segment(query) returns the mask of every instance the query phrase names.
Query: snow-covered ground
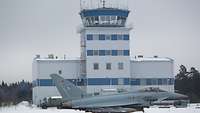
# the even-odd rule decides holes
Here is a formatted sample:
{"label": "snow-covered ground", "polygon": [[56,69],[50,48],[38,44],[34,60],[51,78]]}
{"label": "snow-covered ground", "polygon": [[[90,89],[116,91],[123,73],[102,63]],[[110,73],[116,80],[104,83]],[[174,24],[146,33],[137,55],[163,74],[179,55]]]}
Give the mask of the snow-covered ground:
{"label": "snow-covered ground", "polygon": [[[34,107],[30,107],[26,102],[23,102],[16,106],[8,107],[1,107],[0,109],[0,113],[86,113],[83,111],[68,110],[64,109],[60,110],[55,108],[49,108],[45,110],[43,109],[38,108],[33,106]],[[197,108],[197,104],[190,104],[192,105],[188,105],[190,106],[186,108],[159,108],[155,107],[147,109],[145,109],[145,113],[200,113],[200,106],[198,107]],[[134,112],[137,113],[143,113],[141,112]]]}

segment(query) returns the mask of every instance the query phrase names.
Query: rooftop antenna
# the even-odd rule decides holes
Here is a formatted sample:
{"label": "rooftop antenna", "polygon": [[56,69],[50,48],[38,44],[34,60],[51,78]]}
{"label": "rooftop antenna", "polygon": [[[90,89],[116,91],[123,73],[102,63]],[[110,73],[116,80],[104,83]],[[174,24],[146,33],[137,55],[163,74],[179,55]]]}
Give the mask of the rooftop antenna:
{"label": "rooftop antenna", "polygon": [[105,2],[107,1],[103,0],[103,8],[105,8]]}

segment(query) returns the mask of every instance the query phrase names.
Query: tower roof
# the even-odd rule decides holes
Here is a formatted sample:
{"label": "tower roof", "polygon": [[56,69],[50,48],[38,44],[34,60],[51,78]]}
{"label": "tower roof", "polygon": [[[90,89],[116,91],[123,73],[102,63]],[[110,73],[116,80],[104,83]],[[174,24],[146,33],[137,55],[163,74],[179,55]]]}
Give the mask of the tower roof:
{"label": "tower roof", "polygon": [[113,8],[108,8],[102,7],[104,8],[89,9],[85,9],[80,12],[80,15],[83,22],[83,25],[86,27],[124,27],[126,22],[126,20],[128,16],[130,11],[129,10]]}
{"label": "tower roof", "polygon": [[96,9],[91,9],[83,10],[80,12],[81,16],[85,17],[88,16],[119,16],[128,17],[129,11],[127,10],[112,8],[100,8]]}

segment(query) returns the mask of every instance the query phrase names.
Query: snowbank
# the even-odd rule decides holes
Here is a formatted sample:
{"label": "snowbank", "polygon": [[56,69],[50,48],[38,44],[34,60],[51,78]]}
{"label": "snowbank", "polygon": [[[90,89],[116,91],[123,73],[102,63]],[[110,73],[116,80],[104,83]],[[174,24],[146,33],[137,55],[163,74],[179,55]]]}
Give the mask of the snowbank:
{"label": "snowbank", "polygon": [[[4,107],[0,108],[0,113],[86,113],[83,111],[68,110],[64,109],[60,110],[55,108],[42,109],[38,108],[35,106],[30,106],[27,102],[23,102],[21,103],[16,106],[8,107]],[[200,113],[200,107],[197,106],[197,104],[193,104],[188,107],[186,108],[157,108],[157,107],[145,109],[145,113]],[[134,112],[137,113],[143,113],[141,112]]]}

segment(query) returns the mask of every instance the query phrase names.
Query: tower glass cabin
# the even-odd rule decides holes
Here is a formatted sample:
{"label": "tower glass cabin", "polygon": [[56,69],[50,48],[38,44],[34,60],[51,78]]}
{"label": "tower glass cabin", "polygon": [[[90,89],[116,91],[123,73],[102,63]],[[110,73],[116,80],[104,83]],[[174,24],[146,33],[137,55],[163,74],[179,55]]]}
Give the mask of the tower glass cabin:
{"label": "tower glass cabin", "polygon": [[85,61],[85,65],[82,65],[82,73],[86,75],[87,92],[90,93],[100,92],[107,89],[111,89],[115,90],[122,89],[130,89],[130,52],[129,41],[130,39],[129,32],[131,28],[126,27],[126,21],[129,14],[129,10],[127,9],[114,8],[110,7],[106,7],[105,3],[104,1],[103,7],[90,9],[81,9],[80,14],[83,23],[83,27],[80,31],[81,37],[81,58]]}
{"label": "tower glass cabin", "polygon": [[128,18],[129,11],[127,10],[112,8],[103,8],[105,7],[101,8],[95,9],[82,10],[80,14],[81,16],[81,18],[83,22],[84,27],[124,27],[126,22],[127,16]]}

